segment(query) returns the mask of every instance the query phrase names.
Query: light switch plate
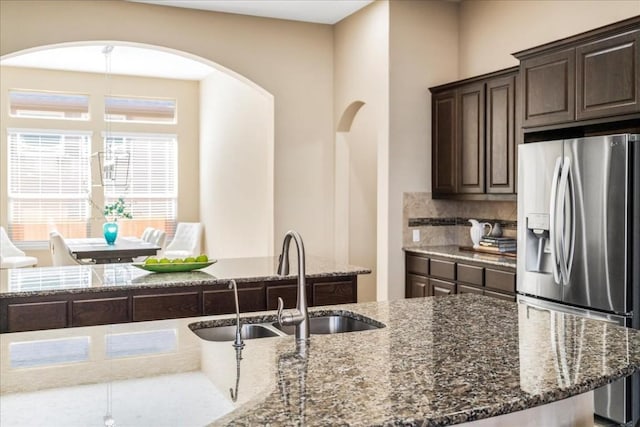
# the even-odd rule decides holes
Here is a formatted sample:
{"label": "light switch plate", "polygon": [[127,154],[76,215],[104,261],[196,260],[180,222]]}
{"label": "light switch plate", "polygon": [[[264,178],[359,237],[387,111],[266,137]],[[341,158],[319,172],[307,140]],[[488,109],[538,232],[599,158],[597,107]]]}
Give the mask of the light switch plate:
{"label": "light switch plate", "polygon": [[418,229],[414,229],[412,233],[412,238],[413,242],[419,242],[420,240],[420,230]]}

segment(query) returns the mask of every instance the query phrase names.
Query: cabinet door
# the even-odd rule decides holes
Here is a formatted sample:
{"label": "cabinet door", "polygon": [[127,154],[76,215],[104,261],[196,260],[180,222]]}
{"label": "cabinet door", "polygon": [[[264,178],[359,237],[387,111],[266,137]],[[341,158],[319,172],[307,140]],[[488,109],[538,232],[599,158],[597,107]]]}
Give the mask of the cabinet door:
{"label": "cabinet door", "polygon": [[[225,289],[209,290],[203,292],[204,315],[211,315],[235,313],[235,296],[233,290]],[[266,310],[265,288],[262,284],[239,285],[238,292],[238,303],[240,312],[249,312]]]}
{"label": "cabinet door", "polygon": [[[274,285],[276,286],[267,285],[266,292],[267,310],[276,310],[278,307],[278,297],[282,298],[284,303],[284,308],[295,308],[297,302],[298,284],[292,284],[290,285]],[[311,287],[307,284],[306,289],[307,302],[310,307],[312,304],[312,294]]]}
{"label": "cabinet door", "polygon": [[313,296],[312,300],[314,306],[353,303],[357,302],[356,292],[357,284],[350,280],[348,281],[339,281],[315,283],[312,284],[312,288]]}
{"label": "cabinet door", "polygon": [[485,290],[483,295],[487,296],[507,301],[516,301],[516,296],[511,294],[507,294]]}
{"label": "cabinet door", "polygon": [[429,279],[429,296],[438,296],[451,295],[456,293],[456,284],[454,283],[433,279]]}
{"label": "cabinet door", "polygon": [[129,297],[125,296],[117,297],[95,299],[79,300],[72,301],[71,309],[72,315],[71,325],[75,327],[84,326],[98,325],[131,322],[131,317],[129,311]]}
{"label": "cabinet door", "polygon": [[201,316],[199,296],[199,292],[184,292],[182,293],[173,293],[149,295],[141,295],[133,296],[133,321],[143,321],[165,319]]}
{"label": "cabinet door", "polygon": [[456,190],[456,174],[457,170],[456,151],[456,133],[457,129],[456,120],[456,91],[448,91],[440,93],[434,93],[432,97],[432,190],[433,194],[453,194]]}
{"label": "cabinet door", "polygon": [[483,293],[483,289],[477,287],[465,285],[458,284],[457,287],[457,293],[460,294],[477,294],[482,295]]}
{"label": "cabinet door", "polygon": [[476,83],[462,86],[458,92],[458,149],[457,156],[459,161],[457,179],[457,193],[484,193],[485,173],[485,149],[484,114],[485,106],[484,83]]}
{"label": "cabinet door", "polygon": [[487,82],[486,93],[486,155],[487,159],[486,166],[486,193],[514,193],[515,189],[514,179],[515,147],[515,75],[494,79]]}
{"label": "cabinet door", "polygon": [[505,292],[511,293],[515,293],[516,279],[516,273],[512,272],[497,270],[489,268],[485,268],[485,287]]}
{"label": "cabinet door", "polygon": [[640,111],[640,70],[638,70],[640,59],[639,54],[640,30],[604,40],[579,46],[576,50],[577,70],[577,109],[576,114],[578,120],[633,113]]}
{"label": "cabinet door", "polygon": [[22,303],[9,304],[7,308],[7,328],[6,332],[14,332],[49,329],[63,328],[67,327],[67,301],[48,301],[46,302]]}
{"label": "cabinet door", "polygon": [[411,274],[406,274],[407,289],[407,293],[406,297],[409,298],[424,297],[429,296],[429,280],[427,277]]}
{"label": "cabinet door", "polygon": [[570,49],[562,51],[539,56],[521,61],[520,70],[522,78],[523,126],[527,127],[538,126],[569,122],[575,120],[575,49]]}

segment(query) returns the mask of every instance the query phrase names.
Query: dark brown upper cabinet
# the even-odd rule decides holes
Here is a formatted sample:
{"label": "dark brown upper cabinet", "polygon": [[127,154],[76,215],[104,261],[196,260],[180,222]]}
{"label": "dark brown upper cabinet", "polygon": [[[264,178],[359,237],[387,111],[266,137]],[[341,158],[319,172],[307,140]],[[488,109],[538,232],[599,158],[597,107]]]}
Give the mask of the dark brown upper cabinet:
{"label": "dark brown upper cabinet", "polygon": [[515,200],[515,176],[516,100],[516,78],[518,67],[432,88],[432,177],[434,198],[449,198],[473,200]]}
{"label": "dark brown upper cabinet", "polygon": [[433,167],[432,171],[433,193],[451,194],[456,192],[456,173],[457,169],[456,160],[456,132],[457,134],[456,90],[434,93],[432,99],[432,124],[433,141],[432,152],[432,161]]}
{"label": "dark brown upper cabinet", "polygon": [[521,92],[519,96],[523,116],[522,125],[525,132],[535,132],[581,126],[599,125],[614,122],[640,119],[640,15],[626,20],[567,38],[513,54],[520,60]]}
{"label": "dark brown upper cabinet", "polygon": [[485,137],[484,128],[485,106],[485,94],[484,81],[461,86],[458,90],[457,98],[459,107],[458,126],[458,145],[459,149],[458,156],[458,180],[457,193],[463,193],[480,194],[484,193],[485,173],[485,152],[484,147]]}
{"label": "dark brown upper cabinet", "polygon": [[576,47],[577,73],[576,119],[580,120],[632,113],[640,111],[640,88],[638,67],[640,63],[639,49],[640,41],[640,31],[633,31],[608,39],[583,45]]}
{"label": "dark brown upper cabinet", "polygon": [[523,109],[524,119],[522,124],[526,127],[546,125],[571,121],[575,115],[575,55],[572,49],[521,61],[520,68],[523,80],[522,91],[522,97],[524,104]]}
{"label": "dark brown upper cabinet", "polygon": [[486,84],[486,193],[515,193],[515,151],[516,145],[514,141],[517,131],[515,111],[516,76],[512,74],[505,77],[491,79]]}

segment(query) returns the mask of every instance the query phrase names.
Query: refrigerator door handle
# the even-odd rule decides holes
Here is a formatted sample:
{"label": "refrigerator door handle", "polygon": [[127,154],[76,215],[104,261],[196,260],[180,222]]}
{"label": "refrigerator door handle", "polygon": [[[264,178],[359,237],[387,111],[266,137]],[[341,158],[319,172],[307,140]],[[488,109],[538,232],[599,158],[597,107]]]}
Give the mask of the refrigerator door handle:
{"label": "refrigerator door handle", "polygon": [[562,164],[562,157],[558,157],[556,160],[551,187],[550,203],[549,212],[550,218],[549,233],[551,252],[551,257],[553,269],[554,283],[561,284],[561,280],[559,268],[558,250],[559,248],[558,233],[556,227],[557,194],[558,186],[558,181]]}
{"label": "refrigerator door handle", "polygon": [[573,258],[573,240],[575,229],[573,218],[571,218],[569,226],[570,234],[568,241],[565,239],[567,230],[567,220],[566,216],[567,208],[567,192],[569,195],[569,209],[570,215],[573,215],[573,192],[570,186],[570,181],[571,161],[569,157],[565,157],[563,163],[559,186],[559,193],[558,197],[559,203],[559,211],[557,220],[561,226],[556,230],[559,238],[558,258],[559,258],[561,281],[563,285],[568,285],[570,276],[570,271]]}

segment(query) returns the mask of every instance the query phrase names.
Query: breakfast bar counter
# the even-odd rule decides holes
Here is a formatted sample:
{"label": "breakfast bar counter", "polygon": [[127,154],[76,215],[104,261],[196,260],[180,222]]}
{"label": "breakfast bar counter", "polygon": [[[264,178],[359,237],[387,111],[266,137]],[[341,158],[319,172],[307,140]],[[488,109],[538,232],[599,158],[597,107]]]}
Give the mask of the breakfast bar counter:
{"label": "breakfast bar counter", "polygon": [[[579,399],[585,404],[588,421],[592,423],[591,390],[640,370],[640,332],[603,322],[550,311],[530,310],[516,303],[469,294],[310,308],[310,317],[338,313],[381,327],[363,331],[310,336],[309,345],[297,346],[292,336],[246,339],[244,349],[235,349],[230,341],[210,341],[199,338],[192,330],[235,324],[233,315],[0,334],[0,424],[4,427],[43,425],[63,426],[114,425],[194,426],[211,425],[370,425],[440,426],[487,421],[493,417],[521,416],[522,422],[511,420],[509,425],[538,425],[544,419],[528,412]],[[585,425],[585,419],[571,418],[571,410],[555,409],[550,424]],[[242,314],[243,323],[274,323],[275,312]]]}
{"label": "breakfast bar counter", "polygon": [[[283,298],[286,309],[295,306],[297,290],[297,265],[295,256],[291,256],[290,274],[277,275],[278,258],[274,257],[220,259],[212,265],[200,270],[185,272],[155,273],[143,270],[132,264],[109,264],[86,266],[49,267],[0,270],[0,333],[85,326],[235,313],[233,290],[229,287],[231,279],[237,282],[241,311],[252,312],[276,309],[278,298]],[[357,302],[357,275],[370,273],[369,269],[310,256],[306,260],[306,271],[309,305],[323,305]]]}

